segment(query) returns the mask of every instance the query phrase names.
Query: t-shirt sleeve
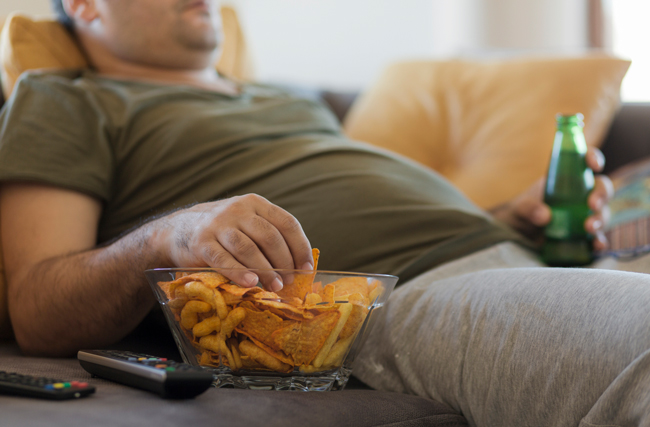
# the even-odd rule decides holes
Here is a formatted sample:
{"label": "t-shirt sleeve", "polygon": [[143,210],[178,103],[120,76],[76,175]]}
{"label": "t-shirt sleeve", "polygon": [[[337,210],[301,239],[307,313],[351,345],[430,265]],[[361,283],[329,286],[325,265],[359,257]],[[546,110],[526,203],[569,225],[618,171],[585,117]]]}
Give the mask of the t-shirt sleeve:
{"label": "t-shirt sleeve", "polygon": [[0,115],[0,182],[18,181],[48,184],[85,193],[103,200],[108,200],[111,194],[114,159],[109,141],[110,137],[105,118],[100,107],[83,88],[77,86],[73,78],[51,74],[29,74],[22,77]]}

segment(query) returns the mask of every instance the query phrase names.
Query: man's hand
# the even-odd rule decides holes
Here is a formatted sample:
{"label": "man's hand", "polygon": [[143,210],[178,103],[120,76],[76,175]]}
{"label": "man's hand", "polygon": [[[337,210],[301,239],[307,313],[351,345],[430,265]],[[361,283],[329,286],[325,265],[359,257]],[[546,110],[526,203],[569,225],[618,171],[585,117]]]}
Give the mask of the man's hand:
{"label": "man's hand", "polygon": [[[163,239],[158,244],[165,248],[170,265],[186,267],[252,268],[261,269],[296,269],[312,270],[314,262],[312,258],[310,244],[299,223],[292,215],[259,195],[250,194],[244,196],[234,197],[215,202],[201,204],[174,213],[151,223],[169,232],[162,234]],[[226,274],[230,279],[245,287],[256,286],[259,280],[268,289],[275,291],[282,289],[283,283],[281,275],[271,271],[261,274],[259,278],[253,273],[244,271]]]}
{"label": "man's hand", "polygon": [[[491,212],[495,217],[536,242],[541,243],[543,238],[542,228],[551,221],[551,210],[543,201],[543,197],[545,178],[540,178],[536,183],[512,201],[493,209]],[[610,179],[604,175],[596,175],[595,186],[588,199],[588,204],[593,213],[585,222],[585,230],[594,236],[594,251],[604,251],[608,244],[603,230],[609,219],[609,209],[607,204],[613,193],[613,186]],[[587,164],[594,172],[598,173],[602,171],[605,161],[603,154],[597,148],[589,147],[586,157]]]}

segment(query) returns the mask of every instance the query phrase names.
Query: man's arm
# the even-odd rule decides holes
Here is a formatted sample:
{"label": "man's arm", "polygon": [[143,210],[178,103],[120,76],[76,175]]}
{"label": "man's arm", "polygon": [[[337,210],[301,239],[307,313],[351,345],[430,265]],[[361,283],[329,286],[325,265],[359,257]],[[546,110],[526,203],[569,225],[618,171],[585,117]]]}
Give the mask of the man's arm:
{"label": "man's arm", "polygon": [[[135,327],[152,307],[155,300],[142,272],[148,268],[178,266],[193,267],[208,266],[266,268],[305,268],[313,265],[308,241],[294,217],[259,196],[249,195],[195,206],[149,222],[107,246],[95,248],[97,227],[101,213],[101,203],[94,198],[77,192],[42,185],[22,184],[4,184],[0,193],[0,219],[7,278],[10,313],[17,341],[25,353],[55,356],[71,355],[81,347],[102,347],[120,339]],[[271,289],[276,288],[280,275],[270,272],[261,277],[234,275],[231,279],[245,286],[255,285],[259,280]]]}
{"label": "man's arm", "polygon": [[21,184],[3,185],[0,197],[0,213],[10,312],[16,338],[22,349],[30,354],[69,355],[73,348],[102,346],[115,341],[135,327],[153,305],[153,299],[142,278],[142,267],[152,261],[151,256],[141,249],[146,236],[135,234],[118,245],[95,250],[97,227],[101,213],[101,204],[98,200],[80,193],[45,186]]}

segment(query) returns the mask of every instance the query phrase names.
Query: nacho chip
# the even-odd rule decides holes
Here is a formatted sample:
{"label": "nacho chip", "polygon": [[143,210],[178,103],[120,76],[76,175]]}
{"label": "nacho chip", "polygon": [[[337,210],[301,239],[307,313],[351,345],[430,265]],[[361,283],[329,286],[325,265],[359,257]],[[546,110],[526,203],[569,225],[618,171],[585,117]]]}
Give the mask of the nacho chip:
{"label": "nacho chip", "polygon": [[281,297],[276,293],[269,291],[262,291],[251,295],[249,296],[252,296],[253,300],[262,300],[260,299],[279,301],[281,300]]}
{"label": "nacho chip", "polygon": [[293,320],[302,321],[313,318],[314,314],[306,310],[299,312],[295,312],[281,309],[274,307],[267,306],[263,306],[264,308],[270,311],[283,319],[288,320]]}
{"label": "nacho chip", "polygon": [[264,310],[260,310],[252,301],[243,301],[238,305],[241,307],[249,310],[256,311],[262,311]]}
{"label": "nacho chip", "polygon": [[321,296],[322,302],[330,303],[333,304],[334,302],[334,296],[335,286],[332,284],[327,284],[322,290],[319,294]]}
{"label": "nacho chip", "polygon": [[[272,333],[280,329],[283,325],[283,319],[279,317],[267,310],[262,312],[244,307],[246,314],[242,322],[238,324],[235,330],[245,334],[269,346],[274,347],[274,342],[271,337]],[[278,351],[280,348],[275,347]]]}
{"label": "nacho chip", "polygon": [[311,292],[313,293],[320,294],[323,288],[322,282],[320,280],[319,282],[315,282],[312,284],[312,288]]}
{"label": "nacho chip", "polygon": [[288,355],[281,350],[277,350],[271,347],[244,333],[239,332],[243,335],[247,337],[256,345],[263,350],[272,356],[284,363],[294,366],[295,364],[294,360]]}
{"label": "nacho chip", "polygon": [[183,286],[188,282],[194,281],[188,276],[184,276],[170,282],[157,282],[158,286],[164,291],[168,299],[172,299],[176,297],[175,292],[177,288]]}
{"label": "nacho chip", "polygon": [[259,299],[254,302],[259,306],[263,306],[272,307],[283,310],[287,310],[291,312],[295,313],[303,317],[310,317],[310,314],[305,314],[306,310],[302,307],[297,307],[293,305],[287,303],[274,300]]}
{"label": "nacho chip", "polygon": [[339,279],[332,283],[335,287],[334,295],[335,299],[356,293],[359,293],[366,297],[369,295],[369,291],[367,279],[364,277],[345,277],[340,279]]}
{"label": "nacho chip", "polygon": [[221,294],[226,305],[231,306],[239,305],[243,300],[241,296],[234,295],[226,292],[222,292]]}
{"label": "nacho chip", "polygon": [[274,332],[272,336],[274,344],[287,354],[291,356],[297,365],[306,365],[310,364],[327,339],[336,325],[341,315],[339,311],[331,311],[322,314],[312,319],[303,322],[291,321],[286,322],[283,328]]}
{"label": "nacho chip", "polygon": [[317,293],[310,293],[306,295],[305,300],[305,306],[312,306],[318,304],[322,302],[322,297]]}
{"label": "nacho chip", "polygon": [[368,308],[370,304],[369,300],[367,296],[364,296],[359,293],[355,293],[348,296],[347,299],[350,304],[361,306],[367,308]]}
{"label": "nacho chip", "polygon": [[313,273],[295,273],[293,282],[289,284],[279,291],[277,293],[281,298],[286,299],[296,298],[301,301],[304,301],[306,294],[312,291],[312,284],[315,276],[320,252],[317,248],[312,248],[312,254],[314,261]]}
{"label": "nacho chip", "polygon": [[254,289],[261,289],[256,287],[252,288],[247,288],[236,285],[230,284],[223,284],[218,287],[222,290],[226,292],[226,293],[240,297]]}
{"label": "nacho chip", "polygon": [[200,281],[207,286],[214,289],[223,284],[226,284],[230,282],[230,280],[224,276],[219,273],[215,272],[200,272],[198,273],[194,273],[180,279],[181,280],[187,280],[188,278],[191,280]]}

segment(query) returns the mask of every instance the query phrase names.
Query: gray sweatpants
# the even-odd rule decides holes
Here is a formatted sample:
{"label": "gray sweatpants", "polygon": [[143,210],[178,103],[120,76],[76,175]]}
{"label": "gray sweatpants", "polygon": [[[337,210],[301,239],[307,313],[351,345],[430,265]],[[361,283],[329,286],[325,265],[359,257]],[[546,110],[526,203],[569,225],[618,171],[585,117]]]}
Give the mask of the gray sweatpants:
{"label": "gray sweatpants", "polygon": [[[385,306],[374,314],[375,324],[354,365],[354,375],[374,388],[415,394],[432,398],[449,406],[465,416],[472,426],[650,426],[650,275],[601,269],[558,269],[543,267],[533,254],[511,243],[506,243],[436,268],[397,288]],[[605,260],[595,266],[650,272],[650,255],[629,264]]]}

